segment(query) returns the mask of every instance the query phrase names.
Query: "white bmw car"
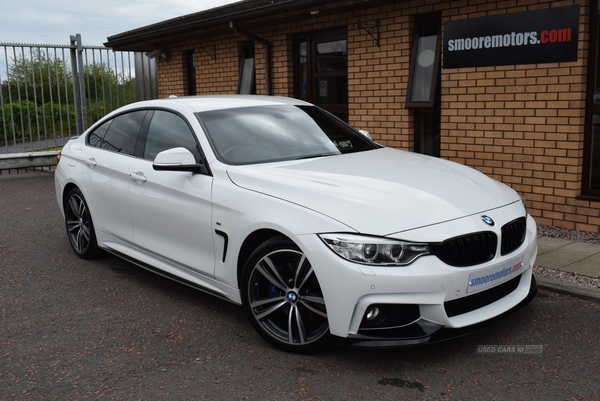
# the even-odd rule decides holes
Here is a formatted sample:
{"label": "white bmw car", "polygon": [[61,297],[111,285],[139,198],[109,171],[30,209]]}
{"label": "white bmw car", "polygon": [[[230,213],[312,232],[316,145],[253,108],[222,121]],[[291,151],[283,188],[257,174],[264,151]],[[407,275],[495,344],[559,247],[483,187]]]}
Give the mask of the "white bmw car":
{"label": "white bmw car", "polygon": [[93,258],[102,249],[153,271],[243,306],[254,328],[269,342],[291,352],[315,352],[332,341],[362,347],[398,346],[447,339],[479,329],[512,314],[532,300],[538,290],[531,270],[537,253],[535,221],[527,213],[523,198],[512,189],[468,167],[445,160],[383,147],[372,141],[366,132],[358,131],[314,105],[288,98],[232,95],[171,98],[131,104],[109,114],[63,148],[55,174],[56,193],[72,249],[82,258]]}

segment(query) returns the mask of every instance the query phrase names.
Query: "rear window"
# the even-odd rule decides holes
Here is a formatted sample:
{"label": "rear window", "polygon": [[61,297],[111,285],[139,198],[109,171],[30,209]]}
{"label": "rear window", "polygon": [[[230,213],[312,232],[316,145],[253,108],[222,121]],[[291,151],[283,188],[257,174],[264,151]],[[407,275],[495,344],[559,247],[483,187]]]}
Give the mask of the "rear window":
{"label": "rear window", "polygon": [[87,139],[87,143],[92,146],[123,154],[134,155],[136,142],[141,128],[142,123],[147,112],[143,110],[122,114],[109,120],[101,125],[88,135]]}

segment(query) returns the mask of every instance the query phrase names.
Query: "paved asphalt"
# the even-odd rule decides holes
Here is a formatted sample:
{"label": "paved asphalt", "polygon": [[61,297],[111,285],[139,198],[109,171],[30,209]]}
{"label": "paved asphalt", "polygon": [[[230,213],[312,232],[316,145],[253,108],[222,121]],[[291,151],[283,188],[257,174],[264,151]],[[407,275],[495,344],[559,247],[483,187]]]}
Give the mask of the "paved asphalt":
{"label": "paved asphalt", "polygon": [[[389,350],[361,350],[333,347],[322,354],[309,356],[287,354],[271,348],[254,333],[241,308],[160,277],[108,255],[94,261],[82,261],[70,249],[55,199],[52,173],[0,175],[0,400],[415,400],[600,400],[599,303],[543,290],[526,309],[495,327],[446,343]],[[522,353],[514,346],[532,346],[533,353]],[[483,345],[497,346],[481,352]]]}

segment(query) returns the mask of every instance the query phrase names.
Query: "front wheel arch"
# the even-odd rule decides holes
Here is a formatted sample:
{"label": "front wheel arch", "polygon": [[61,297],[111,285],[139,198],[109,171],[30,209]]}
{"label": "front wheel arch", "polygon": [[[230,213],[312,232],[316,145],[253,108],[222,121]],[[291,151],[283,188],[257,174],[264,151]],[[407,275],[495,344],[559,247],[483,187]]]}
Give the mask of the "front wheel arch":
{"label": "front wheel arch", "polygon": [[64,215],[64,213],[68,196],[69,192],[73,189],[75,188],[79,189],[77,185],[73,183],[67,183],[63,189],[62,196],[62,210]]}
{"label": "front wheel arch", "polygon": [[242,275],[245,264],[256,249],[264,243],[274,238],[288,239],[285,235],[275,230],[269,229],[261,229],[251,233],[251,234],[247,236],[242,245],[239,252],[237,262],[237,278],[238,288],[241,288],[242,282]]}

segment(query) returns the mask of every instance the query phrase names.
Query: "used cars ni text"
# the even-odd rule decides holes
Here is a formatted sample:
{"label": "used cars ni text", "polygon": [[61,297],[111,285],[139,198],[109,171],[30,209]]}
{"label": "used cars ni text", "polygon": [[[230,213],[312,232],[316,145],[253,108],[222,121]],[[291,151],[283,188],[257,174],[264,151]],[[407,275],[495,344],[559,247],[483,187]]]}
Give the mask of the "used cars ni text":
{"label": "used cars ni text", "polygon": [[290,98],[233,95],[170,98],[136,103],[115,110],[64,146],[55,174],[56,193],[73,251],[82,258],[93,258],[102,249],[154,271],[243,306],[253,327],[271,344],[292,352],[317,352],[332,341],[362,347],[401,346],[451,338],[487,326],[515,312],[532,300],[537,291],[532,271],[537,251],[535,222],[527,212],[524,199],[511,188],[471,168],[442,159],[380,146],[371,140],[367,132],[359,131],[314,105]]}

